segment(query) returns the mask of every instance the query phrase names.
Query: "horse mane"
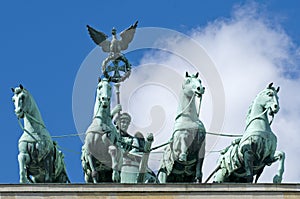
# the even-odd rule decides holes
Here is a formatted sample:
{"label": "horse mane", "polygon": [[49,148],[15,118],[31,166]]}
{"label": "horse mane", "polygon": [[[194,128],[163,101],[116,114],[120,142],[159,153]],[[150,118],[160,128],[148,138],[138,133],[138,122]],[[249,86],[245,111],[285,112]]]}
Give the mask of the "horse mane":
{"label": "horse mane", "polygon": [[29,99],[30,97],[31,102],[31,106],[35,105],[37,108],[37,105],[33,97],[29,91],[25,88],[24,87],[23,92],[25,92],[25,95],[26,93]]}
{"label": "horse mane", "polygon": [[246,122],[246,126],[251,118],[250,117],[251,113],[254,103],[258,96],[259,96],[263,93],[266,92],[266,89],[263,90],[257,94],[255,98],[251,103],[249,106],[247,113]]}
{"label": "horse mane", "polygon": [[246,119],[246,124],[248,124],[248,122],[249,122],[252,109],[252,108],[254,104],[254,99],[249,106],[248,109]]}
{"label": "horse mane", "polygon": [[37,117],[40,117],[38,118],[37,119],[44,124],[44,122],[41,115],[40,111],[36,102],[32,94],[25,88],[23,88],[23,92],[25,92],[28,97],[29,100],[29,97],[31,102],[30,105],[31,103],[31,108],[35,108],[36,110]]}

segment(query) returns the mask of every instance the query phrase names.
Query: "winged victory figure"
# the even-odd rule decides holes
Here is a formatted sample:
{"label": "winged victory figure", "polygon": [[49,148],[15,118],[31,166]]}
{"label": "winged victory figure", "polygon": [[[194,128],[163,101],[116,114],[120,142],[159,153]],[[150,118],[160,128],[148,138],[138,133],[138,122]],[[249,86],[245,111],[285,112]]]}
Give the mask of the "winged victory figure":
{"label": "winged victory figure", "polygon": [[135,33],[138,22],[137,20],[135,23],[125,30],[120,33],[120,35],[121,39],[119,41],[117,38],[117,32],[115,28],[113,28],[111,33],[112,35],[112,39],[111,41],[107,40],[108,36],[104,33],[100,31],[98,31],[88,25],[87,26],[89,34],[93,41],[102,48],[103,51],[109,53],[109,55],[102,63],[102,71],[104,72],[109,61],[113,61],[117,59],[122,61],[126,64],[129,64],[127,59],[125,57],[121,52],[122,50],[126,50],[128,48],[128,44],[132,41]]}

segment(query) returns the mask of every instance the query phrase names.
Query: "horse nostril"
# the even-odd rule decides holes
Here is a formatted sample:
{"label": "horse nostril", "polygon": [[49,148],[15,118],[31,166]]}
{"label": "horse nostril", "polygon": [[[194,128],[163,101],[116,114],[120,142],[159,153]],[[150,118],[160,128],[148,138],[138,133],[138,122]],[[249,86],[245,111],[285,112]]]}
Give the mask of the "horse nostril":
{"label": "horse nostril", "polygon": [[279,106],[276,104],[275,103],[274,108],[277,108]]}
{"label": "horse nostril", "polygon": [[105,99],[103,96],[102,98],[103,102]]}
{"label": "horse nostril", "polygon": [[199,87],[197,87],[197,89],[199,92],[201,88]]}

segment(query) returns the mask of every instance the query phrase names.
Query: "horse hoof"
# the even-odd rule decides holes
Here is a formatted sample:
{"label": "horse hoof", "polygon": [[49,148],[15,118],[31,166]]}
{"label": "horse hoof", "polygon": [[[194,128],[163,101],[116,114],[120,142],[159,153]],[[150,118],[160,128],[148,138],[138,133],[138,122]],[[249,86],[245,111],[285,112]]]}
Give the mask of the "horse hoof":
{"label": "horse hoof", "polygon": [[197,178],[196,176],[194,183],[198,184],[202,182],[201,178]]}
{"label": "horse hoof", "polygon": [[277,184],[282,182],[282,177],[278,176],[280,175],[275,175],[277,176],[274,176],[273,181],[273,183]]}
{"label": "horse hoof", "polygon": [[30,184],[30,181],[26,178],[22,179],[24,178],[20,179],[19,183],[20,181],[20,184]]}
{"label": "horse hoof", "polygon": [[179,161],[183,162],[187,161],[187,155],[185,153],[181,153],[179,156]]}
{"label": "horse hoof", "polygon": [[113,173],[112,178],[113,182],[120,182],[120,175],[118,171],[113,171]]}

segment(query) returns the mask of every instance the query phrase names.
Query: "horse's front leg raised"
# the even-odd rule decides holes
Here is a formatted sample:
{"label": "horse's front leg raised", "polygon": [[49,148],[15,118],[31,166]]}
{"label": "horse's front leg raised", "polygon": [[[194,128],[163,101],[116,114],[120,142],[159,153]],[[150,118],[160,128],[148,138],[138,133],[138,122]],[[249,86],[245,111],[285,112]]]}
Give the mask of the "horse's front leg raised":
{"label": "horse's front leg raised", "polygon": [[18,157],[19,167],[20,183],[30,183],[30,182],[27,176],[28,176],[27,170],[27,166],[30,162],[30,157],[27,151],[27,143],[25,142],[21,142],[19,145],[19,151]]}
{"label": "horse's front leg raised", "polygon": [[285,157],[285,153],[281,151],[275,151],[274,158],[274,162],[278,160],[279,160],[279,166],[277,172],[278,173],[274,176],[273,180],[273,183],[281,183],[282,181],[282,179],[284,171],[284,165]]}
{"label": "horse's front leg raised", "polygon": [[120,175],[119,171],[120,165],[118,159],[122,157],[117,158],[122,154],[118,154],[118,150],[116,146],[112,145],[110,147],[109,145],[108,153],[110,154],[112,162],[112,170],[113,168],[112,178],[113,182],[119,182],[120,180]]}

